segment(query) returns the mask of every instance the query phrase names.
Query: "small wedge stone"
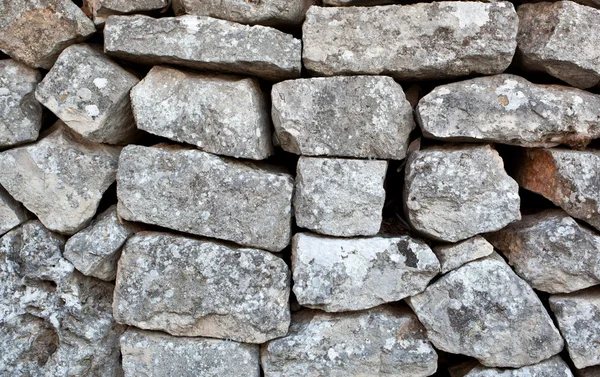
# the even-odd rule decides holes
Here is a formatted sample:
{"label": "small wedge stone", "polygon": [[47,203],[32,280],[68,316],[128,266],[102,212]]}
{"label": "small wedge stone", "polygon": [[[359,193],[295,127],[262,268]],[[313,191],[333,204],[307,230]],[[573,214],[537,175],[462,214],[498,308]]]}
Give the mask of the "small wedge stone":
{"label": "small wedge stone", "polygon": [[536,364],[515,369],[509,369],[489,368],[476,363],[474,367],[468,368],[468,371],[460,371],[454,372],[450,370],[451,377],[574,377],[568,366],[559,356],[554,356],[537,364]]}
{"label": "small wedge stone", "polygon": [[30,218],[30,216],[21,203],[14,200],[4,188],[0,185],[0,236],[24,222]]}
{"label": "small wedge stone", "polygon": [[165,11],[170,4],[170,0],[83,0],[84,6],[84,10],[90,14],[92,19],[96,25],[103,25],[108,17],[112,15],[121,15],[135,13],[144,13],[160,11]]}
{"label": "small wedge stone", "polygon": [[456,244],[438,246],[433,248],[433,252],[434,252],[441,265],[441,272],[444,274],[474,260],[482,258],[492,254],[494,250],[492,245],[484,238],[480,236],[476,236]]}

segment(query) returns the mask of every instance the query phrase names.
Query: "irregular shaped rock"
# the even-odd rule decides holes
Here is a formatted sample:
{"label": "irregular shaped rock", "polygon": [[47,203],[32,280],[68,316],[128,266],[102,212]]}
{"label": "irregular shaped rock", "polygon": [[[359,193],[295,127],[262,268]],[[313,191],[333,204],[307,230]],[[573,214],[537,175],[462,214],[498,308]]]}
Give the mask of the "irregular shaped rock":
{"label": "irregular shaped rock", "polygon": [[96,25],[103,25],[108,17],[112,15],[121,15],[135,13],[149,13],[153,11],[165,11],[170,4],[170,0],[83,0],[84,6],[84,10],[89,14]]}
{"label": "irregular shaped rock", "polygon": [[260,89],[258,81],[254,79],[230,76],[201,75],[163,67],[154,67],[142,81],[132,89],[131,96],[134,114],[139,129],[177,141],[192,144],[205,151],[223,155],[260,160],[266,158],[273,153],[270,121],[263,94]]}
{"label": "irregular shaped rock", "polygon": [[515,369],[506,369],[490,368],[480,365],[476,365],[467,371],[454,372],[450,371],[452,377],[536,377],[574,377],[568,366],[559,356],[554,356],[537,364],[536,364]]}
{"label": "irregular shaped rock", "polygon": [[525,69],[543,71],[566,82],[570,85],[581,88],[590,88],[600,83],[600,10],[578,4],[571,1],[559,1],[555,3],[545,2],[530,4],[524,4],[518,7],[519,27],[517,39],[521,60],[521,64]]}
{"label": "irregular shaped rock", "polygon": [[36,140],[38,136],[42,120],[42,107],[35,99],[33,93],[37,84],[42,78],[41,73],[37,70],[30,68],[23,64],[11,59],[0,60],[0,148],[8,147]]}
{"label": "irregular shaped rock", "polygon": [[321,75],[374,74],[387,74],[399,79],[421,80],[457,77],[477,73],[488,75],[503,72],[510,64],[516,48],[516,37],[518,25],[517,15],[512,4],[508,2],[498,2],[494,3],[445,1],[402,6],[396,5],[373,7],[310,7],[303,28],[303,63],[308,70]]}
{"label": "irregular shaped rock", "polygon": [[294,197],[294,205],[296,224],[300,227],[309,229],[322,234],[345,237],[363,235],[374,235],[379,231],[382,220],[382,211],[385,198],[385,192],[383,185],[387,168],[387,161],[378,161],[300,157],[297,166],[296,186]]}
{"label": "irregular shaped rock", "polygon": [[529,147],[550,147],[563,144],[579,147],[584,147],[593,139],[600,137],[600,120],[596,112],[600,105],[600,96],[585,91],[563,86],[534,84],[518,76],[506,74],[487,77],[482,77],[440,86],[421,99],[417,108],[417,116],[424,135],[429,138],[450,141],[487,141]]}
{"label": "irregular shaped rock", "polygon": [[408,218],[412,226],[418,231],[433,239],[450,242],[456,242],[478,234],[498,230],[510,223],[520,219],[520,202],[517,183],[505,172],[502,159],[490,145],[443,145],[415,152],[409,156],[406,166],[404,194]]}
{"label": "irregular shaped rock", "polygon": [[388,238],[381,237],[344,239],[314,235],[307,233],[299,233],[294,236],[292,247],[292,266],[295,296],[301,306],[333,312],[367,309],[388,302],[399,301],[406,297],[411,296],[424,290],[431,279],[439,273],[439,262],[428,246],[407,236]]}
{"label": "irregular shaped rock", "polygon": [[141,232],[129,239],[124,248],[119,264],[114,295],[113,310],[117,321],[145,329],[161,330],[177,336],[202,336],[227,339],[248,343],[261,343],[286,334],[290,323],[289,299],[290,287],[290,273],[284,261],[270,253],[261,250],[236,248],[213,242],[193,239],[156,232]]}
{"label": "irregular shaped rock", "polygon": [[122,68],[95,47],[88,45],[81,44],[69,47],[63,51],[54,65],[37,88],[35,93],[37,100],[50,110],[68,126],[85,139],[91,142],[117,144],[127,144],[137,133],[129,98],[129,90],[140,81],[137,77]]}
{"label": "irregular shaped rock", "polygon": [[303,310],[294,314],[289,334],[285,337],[273,340],[263,345],[261,351],[261,361],[265,377],[344,377],[351,376],[372,377],[384,375],[392,377],[420,377],[429,376],[436,372],[437,364],[437,354],[426,338],[425,330],[413,314],[408,309],[381,306],[374,309],[354,313],[332,314],[311,310]]}
{"label": "irregular shaped rock", "polygon": [[123,367],[126,377],[134,377],[142,375],[148,377],[161,377],[171,375],[186,377],[204,376],[209,377],[260,377],[259,346],[209,338],[192,338],[171,336],[163,333],[139,330],[131,328],[121,336],[121,350],[123,357]]}
{"label": "irregular shaped rock", "polygon": [[479,235],[456,244],[436,246],[432,249],[441,265],[441,272],[444,274],[461,266],[467,263],[487,256],[493,253],[493,246],[482,237]]}
{"label": "irregular shaped rock", "polygon": [[149,65],[164,64],[175,64],[202,70],[213,70],[255,76],[269,80],[280,80],[300,76],[301,64],[301,41],[276,29],[262,26],[248,26],[208,17],[192,16],[169,17],[157,19],[140,15],[134,16],[111,16],[106,22],[104,33],[104,48],[107,53],[118,58]]}
{"label": "irregular shaped rock", "polygon": [[322,155],[345,157],[358,157],[401,160],[405,157],[410,133],[415,126],[411,107],[405,96],[401,86],[390,77],[380,76],[351,76],[343,77],[300,79],[281,82],[274,85],[272,89],[272,116],[278,140],[284,150],[298,154],[315,156]]}
{"label": "irregular shaped rock", "polygon": [[427,330],[428,339],[438,348],[447,352],[472,356],[479,360],[484,366],[517,368],[537,363],[560,352],[563,347],[563,340],[536,294],[527,283],[520,279],[500,257],[495,253],[488,257],[474,261],[444,275],[423,292],[407,300]]}
{"label": "irregular shaped rock", "polygon": [[3,0],[0,4],[0,50],[31,67],[50,69],[63,49],[73,44],[81,41],[93,34],[96,30],[94,25],[80,9],[70,0]]}
{"label": "irregular shaped rock", "polygon": [[118,214],[126,220],[148,223],[194,234],[229,240],[245,246],[256,247],[272,251],[280,251],[288,245],[291,237],[291,202],[294,184],[290,174],[278,172],[271,168],[262,168],[235,160],[222,158],[205,152],[174,147],[146,147],[130,145],[122,150],[117,180]]}
{"label": "irregular shaped rock", "polygon": [[30,216],[23,206],[12,198],[5,189],[0,186],[0,236],[29,219]]}

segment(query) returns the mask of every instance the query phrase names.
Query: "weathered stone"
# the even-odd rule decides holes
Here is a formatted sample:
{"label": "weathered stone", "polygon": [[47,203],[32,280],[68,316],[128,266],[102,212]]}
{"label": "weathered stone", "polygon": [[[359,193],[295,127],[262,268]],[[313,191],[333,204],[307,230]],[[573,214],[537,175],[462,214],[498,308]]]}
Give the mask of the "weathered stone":
{"label": "weathered stone", "polygon": [[204,338],[175,337],[163,333],[146,331],[131,328],[121,336],[121,350],[123,357],[123,367],[126,377],[135,377],[139,376],[152,377],[162,377],[171,375],[181,377],[260,377],[259,345],[245,344],[223,340]]}
{"label": "weathered stone", "polygon": [[294,236],[292,247],[292,265],[294,285],[293,290],[300,305],[332,312],[367,309],[384,303],[396,301],[423,291],[431,279],[439,273],[439,263],[432,251],[426,244],[406,236],[390,238],[379,237],[346,239],[320,236],[307,233],[299,233]]}
{"label": "weathered stone", "polygon": [[290,273],[284,261],[275,255],[261,250],[236,248],[209,241],[205,241],[154,232],[139,232],[127,241],[120,259],[114,296],[113,311],[117,321],[144,329],[161,330],[178,336],[202,336],[228,339],[248,343],[261,343],[286,334],[290,323],[289,299],[290,287]]}
{"label": "weathered stone", "polygon": [[550,147],[562,144],[567,144],[579,147],[587,145],[591,140],[600,137],[600,119],[597,111],[600,106],[600,96],[585,91],[564,86],[534,84],[518,76],[506,74],[482,77],[440,86],[421,99],[417,108],[417,117],[425,137],[449,141],[487,141],[529,147]]}
{"label": "weathered stone", "polygon": [[508,2],[493,3],[444,1],[401,6],[397,5],[370,7],[312,7],[308,10],[303,28],[303,63],[309,71],[324,75],[353,74],[387,74],[399,79],[422,80],[465,76],[473,73],[492,74],[503,72],[510,64],[516,48],[516,37],[518,25],[517,15],[512,4]]}
{"label": "weathered stone", "polygon": [[35,93],[37,100],[59,117],[64,123],[85,139],[91,142],[117,144],[126,144],[135,136],[137,132],[130,104],[129,91],[140,79],[119,66],[95,47],[89,45],[81,44],[71,46],[63,51],[54,65],[44,79],[38,86]]}
{"label": "weathered stone", "polygon": [[570,85],[581,88],[589,88],[597,85],[600,81],[600,10],[578,4],[571,1],[559,1],[554,3],[548,2],[521,5],[518,9],[519,23],[519,29],[517,39],[522,68],[532,70],[543,71],[566,82]]}
{"label": "weathered stone", "polygon": [[[596,8],[600,8],[600,0],[576,0],[574,1],[580,4]],[[600,376],[600,368],[598,368],[598,375],[595,377]]]}
{"label": "weathered stone", "polygon": [[437,354],[426,338],[425,330],[413,314],[408,309],[382,306],[374,309],[353,313],[331,314],[313,310],[304,310],[293,314],[293,319],[289,334],[285,337],[273,340],[262,346],[261,361],[265,377],[344,377],[351,376],[372,377],[384,375],[392,377],[425,377],[435,373],[437,366]]}
{"label": "weathered stone", "polygon": [[332,6],[368,6],[381,5],[390,4],[394,2],[394,0],[322,0],[323,5]]}
{"label": "weathered stone", "polygon": [[114,280],[116,276],[117,263],[120,256],[121,250],[127,239],[134,233],[140,229],[137,225],[125,222],[118,218],[116,205],[113,205],[101,214],[86,228],[77,233],[68,240],[65,246],[64,257],[72,263],[74,267],[85,275],[94,277],[108,281]]}
{"label": "weathered stone", "polygon": [[467,263],[487,256],[493,253],[493,246],[482,237],[479,235],[456,244],[442,245],[432,248],[441,265],[441,272],[444,274],[461,266]]}
{"label": "weathered stone", "polygon": [[20,203],[14,200],[2,186],[0,186],[0,236],[29,219],[30,215]]}
{"label": "weathered stone", "polygon": [[132,105],[138,128],[176,141],[192,144],[208,152],[241,158],[264,159],[273,153],[269,115],[258,81],[254,79],[231,76],[200,75],[164,67],[154,67],[148,74],[131,92]]}
{"label": "weathered stone", "polygon": [[407,300],[427,330],[428,339],[438,348],[447,352],[467,355],[477,358],[484,366],[518,368],[540,362],[560,352],[563,347],[563,340],[541,302],[531,287],[517,276],[501,257],[494,253],[488,257],[474,261],[444,275],[423,292]]}
{"label": "weathered stone", "polygon": [[212,70],[256,76],[270,80],[280,80],[300,76],[301,64],[301,41],[290,35],[269,27],[259,26],[248,26],[208,17],[192,16],[169,17],[157,19],[140,15],[134,16],[112,16],[107,19],[104,31],[105,50],[109,55],[139,63],[152,65],[161,64],[175,64],[203,70]]}
{"label": "weathered stone", "polygon": [[582,369],[575,370],[575,376],[578,377],[599,377],[600,375],[600,366],[593,366],[595,367],[590,367]]}
{"label": "weathered stone", "polygon": [[559,328],[566,342],[568,353],[575,366],[580,369],[591,366],[600,365],[600,287],[593,287],[585,290],[569,294],[551,295],[549,301],[550,307],[557,319]]}
{"label": "weathered stone", "polygon": [[383,185],[387,168],[387,161],[378,161],[305,157],[300,157],[297,166],[296,187],[294,197],[294,207],[296,223],[300,227],[309,229],[322,234],[345,237],[363,235],[374,235],[379,231],[382,220],[382,211],[385,198],[385,192]]}
{"label": "weathered stone", "polygon": [[408,219],[416,230],[434,239],[450,242],[456,242],[478,234],[498,230],[520,218],[520,202],[517,183],[504,172],[502,157],[489,145],[452,145],[451,144],[414,152],[409,156],[406,166],[404,193]]}
{"label": "weathered stone", "polygon": [[568,366],[559,356],[554,356],[546,360],[540,362],[536,364],[515,369],[509,369],[489,368],[476,363],[465,370],[461,370],[457,372],[450,371],[451,377],[574,377]]}
{"label": "weathered stone", "polygon": [[118,212],[124,219],[158,225],[189,233],[228,240],[244,245],[278,252],[288,245],[291,237],[291,202],[293,190],[293,179],[289,174],[278,172],[271,168],[261,168],[251,164],[224,158],[200,151],[165,146],[147,147],[130,145],[122,150],[117,180]]}
{"label": "weathered stone", "polygon": [[556,205],[562,208],[571,216],[586,222],[600,231],[600,151],[579,151],[554,148],[552,149],[528,149],[524,151],[524,155],[517,165],[518,169],[515,176],[518,183],[524,188],[539,194],[550,200]]}
{"label": "weathered stone", "polygon": [[103,25],[108,17],[112,15],[122,15],[136,13],[146,13],[159,11],[163,11],[170,5],[170,0],[83,0],[84,6],[84,10],[89,14],[96,25]]}
{"label": "weathered stone", "polygon": [[23,64],[11,59],[0,60],[0,148],[8,147],[37,140],[42,120],[42,107],[35,99],[33,93],[37,84],[41,79],[41,73],[37,70],[30,68]]}
{"label": "weathered stone", "polygon": [[401,160],[405,157],[410,133],[415,127],[412,109],[404,94],[402,87],[389,77],[383,76],[351,76],[343,77],[300,79],[281,82],[272,87],[272,116],[279,144],[284,150],[298,154],[315,156],[322,155],[345,157],[358,157]]}
{"label": "weathered stone", "polygon": [[115,180],[118,159],[120,148],[97,144],[85,143],[70,133],[62,123],[58,122],[45,137],[33,144],[8,150],[0,154],[0,183],[9,193],[14,198],[36,215],[47,228],[66,234],[73,234],[87,225],[94,215],[104,192]]}
{"label": "weathered stone", "polygon": [[63,49],[70,45],[81,41],[93,34],[96,30],[94,25],[80,9],[70,0],[0,0],[0,50],[14,58],[32,67],[50,69]]}

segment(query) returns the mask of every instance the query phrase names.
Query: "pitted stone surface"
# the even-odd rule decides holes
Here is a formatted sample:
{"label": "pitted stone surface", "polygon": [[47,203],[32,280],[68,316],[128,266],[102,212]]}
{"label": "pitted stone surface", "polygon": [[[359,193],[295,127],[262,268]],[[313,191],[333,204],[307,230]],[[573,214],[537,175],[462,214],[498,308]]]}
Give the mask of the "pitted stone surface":
{"label": "pitted stone surface", "polygon": [[0,186],[0,236],[29,219],[30,215],[20,203],[13,199],[5,189]]}
{"label": "pitted stone surface", "polygon": [[468,368],[465,370],[454,372],[450,370],[451,377],[574,377],[568,366],[559,356],[555,356],[536,364],[515,369],[489,368],[476,363],[474,367]]}
{"label": "pitted stone surface", "polygon": [[155,11],[164,11],[170,4],[170,0],[83,0],[84,6],[84,10],[86,10],[96,25],[103,25],[108,17],[112,15],[119,15],[135,13],[145,13]]}
{"label": "pitted stone surface", "polygon": [[404,94],[402,87],[389,77],[383,76],[351,76],[345,77],[299,79],[281,82],[274,85],[272,91],[272,116],[278,140],[284,150],[298,154],[316,156],[358,157],[401,160],[405,157],[410,133],[415,126],[412,109]]}
{"label": "pitted stone surface", "polygon": [[480,236],[476,236],[459,243],[447,245],[442,245],[434,247],[433,250],[441,265],[441,272],[445,273],[455,269],[467,263],[487,256],[493,253],[493,246],[482,237]]}

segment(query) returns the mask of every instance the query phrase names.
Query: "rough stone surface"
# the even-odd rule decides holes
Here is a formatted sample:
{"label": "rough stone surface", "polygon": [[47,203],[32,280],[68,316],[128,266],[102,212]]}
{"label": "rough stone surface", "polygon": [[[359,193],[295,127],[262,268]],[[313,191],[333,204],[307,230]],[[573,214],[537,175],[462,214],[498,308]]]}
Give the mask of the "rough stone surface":
{"label": "rough stone surface", "polygon": [[455,242],[483,233],[498,230],[510,223],[521,218],[520,211],[520,201],[517,184],[504,170],[502,157],[489,145],[455,145],[450,144],[413,152],[409,157],[406,166],[404,194],[408,218],[412,226],[418,231],[436,240]]}
{"label": "rough stone surface", "polygon": [[309,71],[324,75],[355,74],[387,74],[399,79],[434,79],[464,76],[472,73],[489,74],[502,73],[509,65],[515,52],[518,23],[517,15],[512,4],[508,2],[491,3],[443,1],[402,6],[396,5],[373,7],[310,7],[303,28],[303,63]]}
{"label": "rough stone surface", "polygon": [[123,357],[123,367],[126,377],[163,377],[167,376],[190,377],[260,377],[259,345],[237,343],[220,339],[175,337],[163,333],[139,330],[131,328],[121,336],[121,350]]}
{"label": "rough stone surface", "polygon": [[571,359],[576,367],[580,369],[591,366],[600,365],[600,287],[594,287],[586,290],[568,294],[551,295],[549,301],[550,307],[556,317],[561,332],[566,342],[567,349]]}
{"label": "rough stone surface", "polygon": [[439,273],[439,262],[428,246],[407,236],[388,238],[377,237],[345,239],[319,236],[308,233],[299,233],[294,236],[292,247],[292,267],[294,284],[293,289],[299,304],[303,306],[333,312],[367,309],[384,303],[396,301],[423,291],[431,279]]}
{"label": "rough stone surface", "polygon": [[285,337],[273,340],[262,346],[261,361],[265,377],[344,377],[351,376],[374,377],[383,375],[393,377],[425,377],[433,374],[437,367],[437,354],[426,338],[425,330],[414,315],[407,309],[381,306],[374,309],[354,313],[332,314],[311,310],[303,310],[294,314],[289,334]]}
{"label": "rough stone surface", "polygon": [[517,39],[522,65],[525,69],[543,71],[568,83],[573,86],[581,88],[590,88],[600,83],[600,17],[600,10],[578,4],[571,1],[559,1],[554,3],[546,2],[531,4],[524,4],[518,7],[519,27]]}
{"label": "rough stone surface", "polygon": [[358,157],[401,160],[405,157],[410,133],[415,126],[412,109],[404,94],[402,87],[389,77],[381,76],[351,76],[343,77],[300,79],[281,82],[272,87],[272,116],[278,140],[284,150],[298,154],[316,156],[323,155],[345,157]]}
{"label": "rough stone surface", "polygon": [[38,86],[35,93],[37,100],[59,117],[64,123],[85,139],[91,142],[117,144],[126,144],[136,135],[137,131],[133,117],[129,96],[129,91],[139,80],[138,78],[121,67],[105,55],[96,47],[90,45],[80,44],[71,46],[63,51],[52,68]]}
{"label": "rough stone surface", "polygon": [[432,248],[441,266],[441,272],[444,274],[461,266],[467,263],[487,256],[493,253],[493,246],[482,237],[479,235],[456,244],[442,245]]}
{"label": "rough stone surface", "polygon": [[0,236],[29,219],[30,216],[21,203],[14,200],[2,186],[0,186]]}
{"label": "rough stone surface", "polygon": [[291,237],[291,204],[293,189],[293,179],[289,174],[278,172],[273,169],[224,158],[200,151],[183,149],[176,147],[146,147],[130,145],[122,150],[117,180],[118,212],[124,219],[158,225],[189,233],[228,240],[244,245],[278,252],[288,245]]}
{"label": "rough stone surface", "polygon": [[417,116],[425,137],[449,141],[487,141],[529,147],[550,147],[562,144],[567,144],[579,147],[587,145],[591,140],[600,137],[600,119],[597,112],[600,107],[600,96],[585,91],[564,86],[534,84],[518,76],[506,74],[487,77],[482,77],[440,86],[421,99],[417,108]]}
{"label": "rough stone surface", "polygon": [[118,159],[120,148],[97,144],[85,143],[70,133],[62,123],[58,122],[45,137],[33,144],[8,150],[0,154],[0,182],[13,198],[22,203],[25,207],[36,215],[45,226],[51,230],[66,234],[73,234],[87,225],[94,215],[104,192],[115,180]]}
{"label": "rough stone surface", "polygon": [[454,372],[450,370],[451,377],[574,377],[568,366],[559,356],[553,356],[553,357],[536,364],[515,369],[509,369],[489,368],[476,363],[474,367],[466,368],[466,370],[458,371]]}
{"label": "rough stone surface", "polygon": [[119,15],[135,13],[146,13],[154,11],[163,11],[170,5],[170,0],[83,0],[84,10],[89,14],[96,25],[103,25],[108,17],[112,15]]}
{"label": "rough stone surface", "polygon": [[77,270],[88,276],[92,276],[100,279],[110,281],[115,279],[116,275],[117,263],[120,256],[122,247],[130,236],[141,228],[137,225],[125,222],[118,218],[116,205],[113,205],[99,215],[89,226],[72,236],[66,243],[64,254],[65,258],[71,262]]}
{"label": "rough stone surface", "polygon": [[131,92],[132,105],[138,128],[176,141],[192,144],[205,151],[223,155],[260,160],[266,158],[273,153],[270,121],[263,94],[260,89],[258,81],[254,79],[229,76],[201,75],[163,67],[154,67],[149,73]]}
{"label": "rough stone surface", "polygon": [[332,6],[366,6],[383,5],[390,4],[394,2],[394,0],[322,0],[323,5]]}
{"label": "rough stone surface", "polygon": [[96,31],[95,26],[79,8],[71,0],[1,0],[0,5],[0,50],[31,67],[50,69],[63,49],[74,43],[84,40]]}
{"label": "rough stone surface", "polygon": [[471,262],[443,276],[421,293],[407,300],[427,330],[429,340],[438,348],[447,352],[467,355],[477,358],[483,365],[491,367],[508,367],[517,368],[537,363],[560,352],[563,347],[563,340],[536,294],[529,285],[518,277],[497,254]]}
{"label": "rough stone surface", "polygon": [[376,161],[306,157],[300,157],[297,166],[296,186],[294,198],[294,205],[296,224],[300,227],[309,229],[322,234],[345,237],[363,235],[374,235],[379,231],[382,220],[382,211],[385,198],[385,192],[383,185],[387,168],[387,161]]}
{"label": "rough stone surface", "polygon": [[161,64],[175,64],[203,70],[212,70],[256,76],[270,80],[278,80],[299,77],[301,68],[301,41],[290,35],[269,27],[259,26],[248,26],[208,17],[196,16],[185,16],[156,19],[141,15],[134,16],[111,16],[106,22],[104,33],[105,51],[110,55],[139,63],[152,65]]}
{"label": "rough stone surface", "polygon": [[11,59],[0,60],[0,148],[4,148],[36,140],[38,136],[42,120],[42,108],[35,98],[33,93],[37,84],[42,78],[41,73],[37,70],[30,68],[23,64]]}
{"label": "rough stone surface", "polygon": [[209,241],[198,240],[156,232],[141,232],[130,238],[126,244],[119,262],[114,298],[113,311],[117,321],[145,329],[161,330],[177,336],[203,336],[228,339],[248,343],[261,343],[286,334],[290,323],[289,299],[290,287],[290,273],[284,261],[270,253],[261,250],[236,248]]}
{"label": "rough stone surface", "polygon": [[579,151],[554,148],[552,149],[527,149],[519,163],[515,178],[523,188],[542,195],[564,210],[570,215],[586,222],[600,231],[600,151]]}
{"label": "rough stone surface", "polygon": [[590,367],[582,369],[575,370],[575,376],[578,377],[599,377],[600,375],[600,366],[593,366],[595,367]]}

